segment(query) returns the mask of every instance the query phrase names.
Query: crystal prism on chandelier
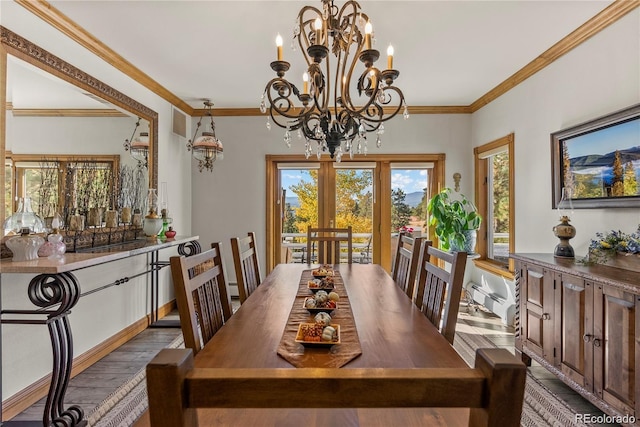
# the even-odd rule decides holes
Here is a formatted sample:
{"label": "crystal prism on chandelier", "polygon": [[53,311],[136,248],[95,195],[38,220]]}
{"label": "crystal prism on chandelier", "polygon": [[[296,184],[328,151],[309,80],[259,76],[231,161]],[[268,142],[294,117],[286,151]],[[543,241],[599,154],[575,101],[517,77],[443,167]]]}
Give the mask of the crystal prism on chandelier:
{"label": "crystal prism on chandelier", "polygon": [[[405,120],[410,116],[402,91],[394,85],[400,71],[393,69],[393,47],[389,45],[386,69],[380,70],[374,65],[380,55],[379,51],[372,48],[372,26],[367,16],[356,1],[349,1],[340,8],[331,0],[322,0],[322,10],[306,5],[299,12],[293,32],[293,47],[297,41],[308,67],[302,78],[302,90],[284,77],[291,65],[283,59],[281,35],[276,38],[277,60],[270,63],[277,76],[268,82],[261,99],[260,112],[269,114],[266,125],[269,130],[273,124],[285,129],[284,140],[287,147],[291,146],[293,135],[305,140],[305,155],[307,159],[315,153],[319,159],[324,150],[339,162],[346,152],[352,159],[354,154],[368,154],[367,134],[375,135],[375,144],[379,148],[382,142],[381,136],[384,132],[384,122],[394,117],[402,110]],[[355,70],[359,61],[364,64],[364,71]]]}

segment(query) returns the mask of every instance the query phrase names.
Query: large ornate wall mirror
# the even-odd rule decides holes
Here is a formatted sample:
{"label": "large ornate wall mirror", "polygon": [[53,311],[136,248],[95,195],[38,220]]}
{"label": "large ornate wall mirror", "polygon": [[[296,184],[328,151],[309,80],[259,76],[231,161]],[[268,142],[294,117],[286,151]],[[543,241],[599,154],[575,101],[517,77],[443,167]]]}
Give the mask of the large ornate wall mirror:
{"label": "large ornate wall mirror", "polygon": [[[3,132],[0,138],[0,183],[5,195],[0,202],[0,225],[8,213],[17,210],[17,199],[30,191],[28,177],[32,170],[38,169],[43,176],[48,164],[59,173],[91,163],[94,176],[99,176],[102,169],[119,170],[129,164],[131,172],[143,177],[146,187],[157,188],[158,155],[157,151],[158,119],[157,113],[0,25],[1,63],[6,70],[6,77],[1,89]],[[149,148],[146,168],[138,163],[124,147],[125,140],[130,140],[144,132],[148,133]],[[50,204],[61,206],[64,202],[63,194],[59,194]],[[67,197],[73,191],[66,189]]]}

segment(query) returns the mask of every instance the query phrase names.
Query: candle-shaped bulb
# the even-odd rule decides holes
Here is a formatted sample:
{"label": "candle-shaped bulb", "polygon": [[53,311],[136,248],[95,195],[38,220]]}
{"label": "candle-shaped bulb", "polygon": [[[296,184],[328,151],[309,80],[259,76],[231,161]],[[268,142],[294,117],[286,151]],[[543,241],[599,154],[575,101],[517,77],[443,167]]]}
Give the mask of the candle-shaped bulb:
{"label": "candle-shaped bulb", "polygon": [[308,94],[308,86],[309,76],[307,72],[306,72],[304,73],[303,74],[303,94]]}
{"label": "candle-shaped bulb", "polygon": [[377,87],[376,73],[374,69],[373,68],[370,72],[371,88],[376,91]]}
{"label": "candle-shaped bulb", "polygon": [[371,49],[371,42],[372,28],[372,24],[368,21],[365,25],[365,49]]}
{"label": "candle-shaped bulb", "polygon": [[283,59],[283,53],[282,48],[283,44],[283,40],[280,34],[278,34],[276,38],[277,54],[277,59],[278,61],[282,61]]}
{"label": "candle-shaped bulb", "polygon": [[392,45],[389,45],[387,50],[388,60],[388,64],[387,68],[391,70],[392,68],[393,70],[393,61],[394,49]]}
{"label": "candle-shaped bulb", "polygon": [[316,46],[321,44],[321,39],[322,21],[320,18],[316,18],[314,22],[315,36],[315,42]]}

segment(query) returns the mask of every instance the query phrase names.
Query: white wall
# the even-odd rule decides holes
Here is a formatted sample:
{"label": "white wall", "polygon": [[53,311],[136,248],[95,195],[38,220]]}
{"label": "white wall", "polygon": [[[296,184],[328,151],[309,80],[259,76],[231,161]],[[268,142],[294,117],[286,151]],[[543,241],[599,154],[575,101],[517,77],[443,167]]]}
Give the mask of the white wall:
{"label": "white wall", "polygon": [[[192,168],[193,208],[192,212],[193,232],[200,236],[203,247],[214,241],[222,241],[229,282],[236,282],[230,245],[230,237],[245,236],[248,231],[255,231],[260,246],[261,268],[265,273],[266,217],[265,154],[303,154],[305,144],[294,135],[291,149],[287,149],[283,141],[284,130],[273,125],[270,131],[265,128],[266,116],[256,117],[214,117],[216,125],[216,134],[224,144],[224,160],[216,162],[213,172],[198,172],[197,168]],[[375,138],[370,144],[369,153],[445,153],[447,168],[446,175],[447,185],[453,186],[453,172],[462,173],[461,191],[472,195],[473,185],[471,174],[473,161],[468,154],[470,137],[470,115],[457,115],[413,115],[406,121],[400,116],[393,119],[386,125],[381,149],[375,148]]]}
{"label": "white wall", "polygon": [[[472,146],[478,146],[515,132],[516,253],[539,252],[551,253],[558,241],[551,228],[558,223],[558,213],[551,208],[551,166],[550,137],[551,133],[618,110],[640,102],[640,10],[632,12],[493,102],[472,115]],[[590,240],[598,232],[614,228],[629,232],[635,231],[640,221],[640,209],[576,209],[571,219],[578,232],[571,242],[578,258],[586,255]],[[514,285],[471,266],[473,270],[471,279],[477,283],[482,283],[492,291],[513,299]]]}
{"label": "white wall", "polygon": [[121,164],[135,167],[137,163],[124,148],[123,143],[131,137],[137,118],[131,117],[46,117],[14,116],[8,110],[7,121],[11,123],[6,139],[7,143],[6,149],[14,154],[96,154],[119,155]]}

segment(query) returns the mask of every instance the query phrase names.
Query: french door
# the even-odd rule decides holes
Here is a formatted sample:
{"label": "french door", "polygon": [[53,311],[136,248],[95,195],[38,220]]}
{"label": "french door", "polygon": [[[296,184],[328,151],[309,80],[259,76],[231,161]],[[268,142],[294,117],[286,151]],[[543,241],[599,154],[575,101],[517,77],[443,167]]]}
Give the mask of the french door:
{"label": "french door", "polygon": [[[353,262],[366,263],[379,263],[389,270],[394,249],[393,243],[400,224],[416,229],[416,233],[427,234],[426,217],[422,218],[419,204],[428,197],[431,188],[439,189],[443,181],[444,155],[405,155],[367,156],[355,161],[337,163],[327,158],[319,161],[306,161],[300,156],[267,156],[267,246],[266,261],[269,272],[277,263],[306,262],[306,231],[308,226],[318,227],[353,227]],[[411,200],[405,200],[409,195]]]}

